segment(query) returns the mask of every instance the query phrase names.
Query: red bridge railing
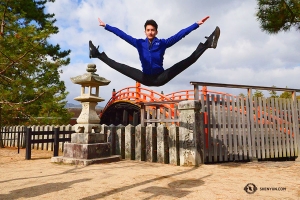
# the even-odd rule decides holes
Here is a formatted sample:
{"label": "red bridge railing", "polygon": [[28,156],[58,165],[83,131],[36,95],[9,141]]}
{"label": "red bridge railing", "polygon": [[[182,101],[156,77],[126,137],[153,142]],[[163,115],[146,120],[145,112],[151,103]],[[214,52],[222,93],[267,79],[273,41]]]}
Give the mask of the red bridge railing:
{"label": "red bridge railing", "polygon": [[[112,95],[112,96],[104,108],[102,112],[103,114],[107,108],[111,105],[119,101],[128,101],[134,104],[139,104],[143,102],[156,102],[169,101],[167,102],[169,103],[165,104],[162,103],[161,107],[167,108],[171,110],[172,116],[174,115],[174,106],[178,104],[178,100],[193,100],[195,95],[193,90],[182,90],[168,94],[159,93],[155,91],[145,88],[141,87],[140,83],[136,82],[136,84],[137,85],[124,88],[118,91],[113,90]],[[204,98],[206,97],[207,93],[218,94],[224,94],[229,96],[233,96],[232,95],[227,93],[209,90],[208,91],[206,86],[205,86],[198,92],[200,92],[199,96],[201,96],[201,94],[204,94]],[[172,100],[174,103],[169,104]],[[168,117],[168,113],[166,113],[166,117]]]}

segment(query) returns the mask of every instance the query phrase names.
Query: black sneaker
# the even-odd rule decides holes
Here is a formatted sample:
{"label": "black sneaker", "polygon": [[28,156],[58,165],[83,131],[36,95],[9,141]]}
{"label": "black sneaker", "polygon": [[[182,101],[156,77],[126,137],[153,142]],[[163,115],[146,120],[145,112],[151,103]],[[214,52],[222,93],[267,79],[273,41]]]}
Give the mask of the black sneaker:
{"label": "black sneaker", "polygon": [[204,37],[208,40],[204,43],[209,47],[207,48],[216,48],[217,46],[218,41],[220,34],[220,28],[217,26],[214,31],[209,37]]}
{"label": "black sneaker", "polygon": [[98,58],[100,56],[100,52],[98,51],[99,45],[97,48],[93,45],[92,41],[89,41],[89,57],[92,58]]}

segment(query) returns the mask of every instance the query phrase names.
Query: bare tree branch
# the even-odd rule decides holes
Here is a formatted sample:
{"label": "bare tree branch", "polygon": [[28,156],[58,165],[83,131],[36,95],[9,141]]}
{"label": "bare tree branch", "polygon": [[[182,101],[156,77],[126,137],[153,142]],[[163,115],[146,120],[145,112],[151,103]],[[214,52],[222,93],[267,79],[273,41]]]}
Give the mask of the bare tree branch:
{"label": "bare tree branch", "polygon": [[35,101],[40,98],[44,93],[45,95],[45,92],[43,92],[41,93],[33,99],[25,102],[20,102],[16,103],[10,102],[4,100],[0,101],[0,104],[16,105],[21,105],[25,104],[23,105],[29,104]]}

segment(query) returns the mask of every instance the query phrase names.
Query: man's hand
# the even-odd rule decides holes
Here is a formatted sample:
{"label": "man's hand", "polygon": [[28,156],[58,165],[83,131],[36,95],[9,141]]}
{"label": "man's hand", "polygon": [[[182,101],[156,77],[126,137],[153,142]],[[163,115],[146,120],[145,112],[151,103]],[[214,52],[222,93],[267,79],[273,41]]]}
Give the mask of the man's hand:
{"label": "man's hand", "polygon": [[204,23],[209,17],[210,16],[206,16],[206,17],[198,21],[197,24],[200,25]]}
{"label": "man's hand", "polygon": [[98,17],[99,25],[100,26],[105,27],[106,24],[99,18]]}

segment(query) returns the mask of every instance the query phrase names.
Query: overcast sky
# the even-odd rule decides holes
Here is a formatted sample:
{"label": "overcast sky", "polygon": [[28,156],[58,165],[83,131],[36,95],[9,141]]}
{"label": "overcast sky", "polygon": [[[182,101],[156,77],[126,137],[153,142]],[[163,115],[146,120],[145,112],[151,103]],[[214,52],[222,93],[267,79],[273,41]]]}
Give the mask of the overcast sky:
{"label": "overcast sky", "polygon": [[[95,45],[100,45],[109,57],[119,62],[141,69],[140,63],[136,49],[118,37],[99,26],[97,19],[99,17],[106,23],[119,28],[125,32],[136,38],[145,38],[144,29],[144,24],[147,19],[154,19],[158,24],[158,38],[167,38],[175,34],[180,30],[186,27],[208,15],[210,17],[204,24],[166,51],[164,58],[164,68],[166,69],[190,55],[195,49],[199,42],[205,42],[204,36],[208,36],[216,26],[220,27],[221,33],[217,49],[209,49],[200,57],[198,61],[165,85],[160,87],[149,87],[153,90],[159,92],[164,91],[165,94],[181,90],[193,89],[189,81],[196,81],[237,84],[252,85],[300,88],[299,76],[300,72],[299,33],[294,29],[288,32],[283,32],[276,35],[270,35],[260,30],[255,14],[257,8],[256,1],[252,0],[209,0],[176,0],[93,0],[56,0],[56,3],[47,3],[47,12],[54,13],[57,20],[55,25],[59,27],[59,33],[50,38],[50,42],[54,44],[60,44],[63,50],[71,49],[71,64],[63,68],[61,79],[65,81],[69,94],[67,100],[71,103],[80,104],[73,99],[80,95],[80,86],[72,83],[69,78],[84,74],[88,63],[93,63],[97,65],[97,74],[111,81],[109,85],[100,88],[100,96],[106,100],[98,104],[103,107],[110,98],[113,89],[119,90],[126,87],[135,85],[135,81],[115,71],[98,59],[89,59],[88,41],[92,40]],[[214,90],[238,94],[244,91],[218,88],[208,88]]]}

